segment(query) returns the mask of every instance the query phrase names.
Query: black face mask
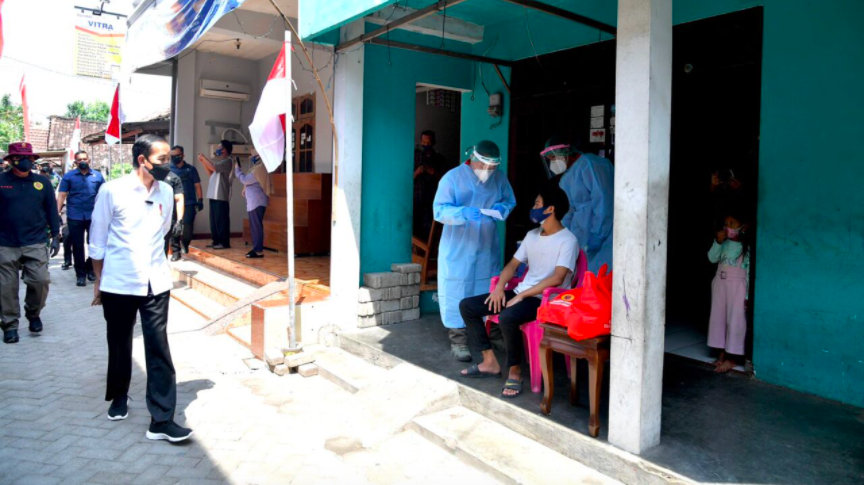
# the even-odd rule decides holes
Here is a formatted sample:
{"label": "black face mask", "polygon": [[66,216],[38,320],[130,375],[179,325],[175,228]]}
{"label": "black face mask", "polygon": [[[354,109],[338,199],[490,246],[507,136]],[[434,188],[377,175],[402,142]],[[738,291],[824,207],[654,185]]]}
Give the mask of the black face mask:
{"label": "black face mask", "polygon": [[178,156],[172,156],[171,159],[172,163],[173,163],[176,165],[180,165],[183,161],[183,156]]}
{"label": "black face mask", "polygon": [[79,162],[78,165],[79,170],[84,171],[90,170],[89,169],[89,163],[87,162]]}
{"label": "black face mask", "polygon": [[16,169],[22,172],[28,172],[32,169],[33,163],[32,159],[27,158],[23,158],[18,161],[11,164]]}
{"label": "black face mask", "polygon": [[161,164],[159,165],[153,164],[151,169],[144,168],[151,174],[155,180],[160,181],[164,181],[170,172],[170,167],[166,164]]}

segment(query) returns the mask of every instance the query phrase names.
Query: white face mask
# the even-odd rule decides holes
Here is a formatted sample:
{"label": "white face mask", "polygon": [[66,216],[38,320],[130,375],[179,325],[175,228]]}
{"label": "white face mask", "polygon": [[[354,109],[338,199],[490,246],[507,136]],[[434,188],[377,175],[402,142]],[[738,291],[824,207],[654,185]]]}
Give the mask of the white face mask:
{"label": "white face mask", "polygon": [[567,169],[567,165],[565,161],[561,158],[554,158],[550,163],[550,169],[553,174],[558,175],[564,173]]}
{"label": "white face mask", "polygon": [[489,178],[492,175],[493,171],[478,169],[473,169],[473,171],[478,178],[481,183],[485,183]]}

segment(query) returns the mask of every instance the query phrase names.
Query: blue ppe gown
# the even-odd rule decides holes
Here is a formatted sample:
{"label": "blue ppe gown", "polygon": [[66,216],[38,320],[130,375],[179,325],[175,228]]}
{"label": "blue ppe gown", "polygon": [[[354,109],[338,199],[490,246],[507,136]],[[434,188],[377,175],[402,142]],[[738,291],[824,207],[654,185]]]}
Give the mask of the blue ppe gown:
{"label": "blue ppe gown", "polygon": [[570,207],[562,222],[577,238],[581,248],[585,251],[589,270],[596,273],[603,264],[608,264],[609,270],[613,269],[612,253],[614,170],[612,163],[608,160],[593,154],[586,153],[581,155],[563,175],[559,185],[568,196]]}
{"label": "blue ppe gown", "polygon": [[517,204],[506,174],[499,170],[494,171],[485,183],[481,183],[469,164],[463,164],[446,173],[439,183],[433,206],[434,219],[444,226],[439,246],[438,269],[438,300],[442,320],[446,328],[464,328],[465,324],[459,312],[459,304],[462,299],[489,292],[490,279],[501,272],[500,250],[497,226],[493,219],[483,215],[479,221],[466,220],[462,212],[463,207],[475,207],[481,209],[491,209],[494,204],[500,204],[502,215],[505,219]]}

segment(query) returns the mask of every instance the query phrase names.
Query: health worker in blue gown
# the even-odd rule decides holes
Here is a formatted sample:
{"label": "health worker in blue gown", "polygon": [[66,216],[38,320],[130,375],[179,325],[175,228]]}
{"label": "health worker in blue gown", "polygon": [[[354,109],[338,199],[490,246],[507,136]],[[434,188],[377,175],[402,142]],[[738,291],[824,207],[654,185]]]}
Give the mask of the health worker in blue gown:
{"label": "health worker in blue gown", "polygon": [[455,359],[465,362],[471,361],[465,325],[459,311],[460,300],[488,292],[491,278],[501,272],[500,248],[495,215],[483,214],[482,209],[497,211],[502,220],[506,219],[516,205],[514,194],[505,173],[497,169],[501,160],[499,148],[492,141],[482,141],[467,151],[471,156],[465,163],[447,172],[439,183],[433,205],[434,220],[444,225],[439,247],[438,270],[438,301],[444,326],[448,328],[452,352]]}
{"label": "health worker in blue gown", "polygon": [[551,137],[541,155],[547,164],[552,176],[559,179],[559,185],[569,197],[570,209],[561,222],[567,228],[576,236],[581,247],[587,256],[588,270],[596,273],[606,263],[611,271],[613,267],[612,252],[614,173],[613,165],[608,159],[589,153],[579,152],[570,144],[556,137]]}

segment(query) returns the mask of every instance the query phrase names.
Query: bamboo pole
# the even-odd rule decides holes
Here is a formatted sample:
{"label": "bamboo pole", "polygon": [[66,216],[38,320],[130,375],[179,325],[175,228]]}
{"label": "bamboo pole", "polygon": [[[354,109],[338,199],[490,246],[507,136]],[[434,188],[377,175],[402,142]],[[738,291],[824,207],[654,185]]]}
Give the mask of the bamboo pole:
{"label": "bamboo pole", "polygon": [[[271,3],[283,19],[285,24],[297,40],[312,70],[321,91],[327,109],[332,130],[332,134],[334,155],[333,176],[333,186],[337,188],[339,177],[339,160],[338,137],[337,130],[335,124],[332,106],[323,83],[308,51],[305,45],[294,27],[278,5],[274,0],[270,0]],[[332,224],[336,223],[336,212],[337,206],[336,202],[337,190],[333,190],[332,209]],[[338,55],[335,51],[333,55]]]}

